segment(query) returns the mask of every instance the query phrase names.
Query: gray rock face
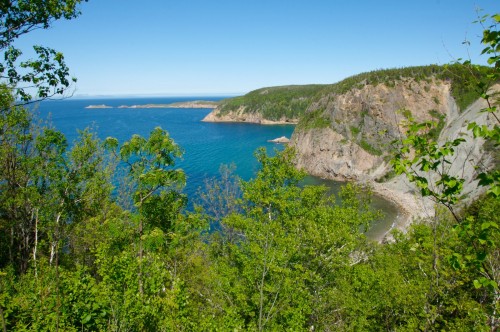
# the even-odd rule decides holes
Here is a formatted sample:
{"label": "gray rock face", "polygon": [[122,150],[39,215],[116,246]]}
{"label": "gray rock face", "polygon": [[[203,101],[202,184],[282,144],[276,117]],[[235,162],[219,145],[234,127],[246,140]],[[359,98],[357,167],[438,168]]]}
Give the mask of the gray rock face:
{"label": "gray rock face", "polygon": [[466,142],[461,144],[446,171],[465,178],[464,191],[470,198],[476,197],[481,191],[475,179],[475,166],[480,165],[491,167],[493,160],[484,149],[482,140],[474,139],[467,129],[467,124],[474,121],[480,124],[492,124],[488,114],[479,111],[487,105],[480,99],[460,114],[450,92],[450,82],[434,80],[416,82],[410,78],[395,83],[395,87],[388,87],[382,84],[376,86],[366,85],[360,89],[353,89],[342,95],[325,95],[316,103],[312,104],[308,111],[318,113],[330,125],[319,128],[298,126],[293,135],[291,141],[297,152],[297,166],[303,168],[310,174],[324,178],[336,180],[345,180],[371,183],[376,191],[397,203],[411,216],[428,216],[433,214],[432,202],[423,200],[416,195],[417,189],[402,177],[397,177],[385,182],[381,180],[391,169],[389,163],[391,146],[390,142],[397,138],[404,138],[404,128],[402,124],[405,118],[400,110],[404,110],[419,122],[427,120],[442,121],[442,128],[438,141],[442,142],[459,137],[465,138]]}
{"label": "gray rock face", "polygon": [[344,136],[329,128],[313,129],[305,131],[298,131],[293,134],[292,139],[292,143],[298,152],[297,165],[300,168],[304,168],[309,174],[325,178],[337,180],[364,180],[369,178],[369,174],[380,161],[381,158],[370,154],[364,150],[354,142],[345,140]]}
{"label": "gray rock face", "polygon": [[376,86],[366,85],[360,89],[353,89],[342,95],[327,95],[309,108],[308,112],[322,111],[322,116],[331,124],[327,127],[320,130],[312,128],[304,130],[297,129],[292,138],[292,143],[298,151],[298,163],[312,173],[316,175],[326,175],[330,178],[341,180],[347,179],[356,180],[373,180],[387,172],[387,164],[384,160],[384,156],[389,149],[391,141],[398,137],[402,136],[404,129],[401,125],[405,118],[400,110],[408,110],[417,121],[433,120],[433,116],[444,115],[448,118],[452,113],[456,113],[456,106],[450,95],[450,84],[441,81],[417,82],[411,79],[397,81],[394,87],[388,87],[382,84]]}

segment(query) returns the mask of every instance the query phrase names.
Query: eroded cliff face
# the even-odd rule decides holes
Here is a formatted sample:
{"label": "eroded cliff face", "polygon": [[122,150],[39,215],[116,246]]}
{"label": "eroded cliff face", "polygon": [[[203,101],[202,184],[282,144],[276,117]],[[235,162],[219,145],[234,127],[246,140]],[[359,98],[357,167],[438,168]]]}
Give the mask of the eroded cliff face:
{"label": "eroded cliff face", "polygon": [[465,178],[464,191],[471,198],[476,197],[482,189],[477,187],[474,167],[478,165],[489,167],[493,161],[483,147],[484,141],[472,138],[472,134],[467,130],[467,124],[474,121],[480,124],[491,124],[493,119],[485,113],[479,111],[487,105],[480,99],[460,114],[450,93],[450,82],[433,80],[415,82],[412,78],[396,82],[392,88],[382,84],[376,86],[368,85],[358,89],[353,89],[341,95],[327,94],[309,107],[307,114],[314,114],[315,118],[308,123],[299,123],[292,137],[291,143],[297,151],[297,166],[316,176],[336,180],[345,180],[371,183],[376,191],[397,203],[413,216],[427,216],[433,214],[432,202],[418,199],[417,189],[402,176],[396,177],[389,176],[391,171],[390,159],[391,143],[394,139],[404,137],[404,128],[402,124],[405,119],[402,113],[410,114],[416,121],[433,120],[440,124],[439,141],[451,140],[461,136],[467,140],[457,150],[451,164],[446,166],[451,174],[455,174]]}
{"label": "eroded cliff face", "polygon": [[417,121],[432,120],[438,121],[440,117],[450,118],[457,115],[456,105],[450,95],[450,83],[432,80],[417,82],[411,79],[397,81],[392,88],[382,84],[376,86],[366,85],[360,89],[353,89],[342,95],[325,95],[317,102],[311,105],[307,112],[317,112],[329,125],[322,128],[299,126],[292,137],[292,144],[296,147],[298,154],[298,164],[312,174],[339,180],[374,180],[384,175],[387,169],[386,154],[390,147],[390,142],[403,134],[404,129],[401,124],[405,118],[403,112],[410,112]]}
{"label": "eroded cliff face", "polygon": [[322,128],[320,129],[296,130],[292,137],[292,144],[296,149],[298,153],[297,160],[297,166],[306,170],[309,174],[335,180],[355,180],[366,179],[368,175],[380,162],[381,158],[371,155],[354,142],[347,141],[344,136],[336,132],[330,128]]}
{"label": "eroded cliff face", "polygon": [[270,120],[265,118],[262,113],[256,112],[251,113],[245,112],[245,107],[241,105],[236,111],[232,111],[222,115],[220,108],[216,108],[210,113],[201,121],[206,122],[243,122],[259,124],[294,124],[298,123],[298,119],[294,118],[287,118],[283,117],[279,120]]}

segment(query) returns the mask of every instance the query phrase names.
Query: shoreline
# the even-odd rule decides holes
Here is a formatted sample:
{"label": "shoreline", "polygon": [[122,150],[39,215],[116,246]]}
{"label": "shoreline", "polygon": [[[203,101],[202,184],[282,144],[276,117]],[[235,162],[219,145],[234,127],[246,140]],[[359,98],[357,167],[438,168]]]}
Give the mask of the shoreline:
{"label": "shoreline", "polygon": [[[434,214],[434,205],[432,201],[428,199],[420,197],[418,193],[413,192],[414,188],[407,182],[405,178],[396,178],[388,182],[382,183],[378,183],[372,180],[366,180],[346,179],[341,177],[333,178],[307,173],[311,176],[326,181],[332,181],[340,184],[351,183],[356,184],[367,190],[370,190],[373,196],[386,202],[397,212],[388,218],[383,218],[385,226],[374,232],[368,238],[368,240],[382,243],[395,240],[390,232],[395,229],[405,234],[411,225],[420,219],[432,217]],[[381,208],[383,212],[386,210]]]}
{"label": "shoreline", "polygon": [[298,125],[298,120],[293,119],[289,120],[278,120],[278,121],[259,118],[236,118],[227,117],[223,116],[219,117],[215,115],[211,111],[206,117],[201,120],[202,122],[213,123],[242,123],[262,125]]}
{"label": "shoreline", "polygon": [[432,217],[433,215],[433,202],[422,197],[417,197],[413,194],[398,189],[396,183],[379,183],[372,181],[367,183],[372,189],[373,193],[394,204],[397,208],[399,212],[398,217],[393,224],[381,238],[377,239],[379,242],[390,241],[392,237],[390,233],[393,229],[397,229],[402,232],[405,233],[411,225],[418,219]]}
{"label": "shoreline", "polygon": [[276,121],[268,120],[252,121],[232,120],[215,120],[217,121],[203,119],[202,122],[213,123],[243,123],[247,124],[266,125],[297,125],[298,121]]}
{"label": "shoreline", "polygon": [[168,108],[191,109],[199,108],[204,109],[212,109],[217,108],[218,102],[206,101],[200,100],[195,101],[179,102],[167,104],[154,104],[132,105],[123,105],[116,107],[103,104],[99,105],[89,105],[84,108],[88,109],[108,109],[112,108],[125,109],[139,109]]}
{"label": "shoreline", "polygon": [[208,114],[201,120],[202,122],[223,123],[243,123],[263,125],[298,125],[298,119],[274,120],[269,120],[264,118],[258,114],[245,114],[242,112],[236,112],[238,113],[231,112],[228,114],[221,115],[219,110],[220,109],[216,108]]}

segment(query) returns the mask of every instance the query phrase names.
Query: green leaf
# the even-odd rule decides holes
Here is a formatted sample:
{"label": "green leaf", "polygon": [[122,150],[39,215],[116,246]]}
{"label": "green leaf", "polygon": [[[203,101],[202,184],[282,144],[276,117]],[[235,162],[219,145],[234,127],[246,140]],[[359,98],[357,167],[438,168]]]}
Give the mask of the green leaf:
{"label": "green leaf", "polygon": [[90,313],[86,315],[82,320],[82,324],[86,324],[87,323],[91,320],[92,316]]}
{"label": "green leaf", "polygon": [[476,278],[473,282],[474,287],[477,289],[483,288],[482,287],[482,285]]}
{"label": "green leaf", "polygon": [[499,185],[495,185],[493,186],[488,190],[488,194],[498,198],[499,196],[500,198],[500,187]]}

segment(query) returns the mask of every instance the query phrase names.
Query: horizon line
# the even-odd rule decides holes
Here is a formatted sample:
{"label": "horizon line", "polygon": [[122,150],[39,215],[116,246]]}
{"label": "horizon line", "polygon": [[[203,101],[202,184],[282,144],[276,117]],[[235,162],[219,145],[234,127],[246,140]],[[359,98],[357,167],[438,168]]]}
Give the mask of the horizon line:
{"label": "horizon line", "polygon": [[228,92],[226,93],[164,93],[166,94],[158,93],[151,94],[143,93],[133,93],[101,94],[75,94],[67,98],[69,99],[77,99],[100,98],[121,98],[144,97],[225,97],[240,96],[245,94],[248,92]]}

